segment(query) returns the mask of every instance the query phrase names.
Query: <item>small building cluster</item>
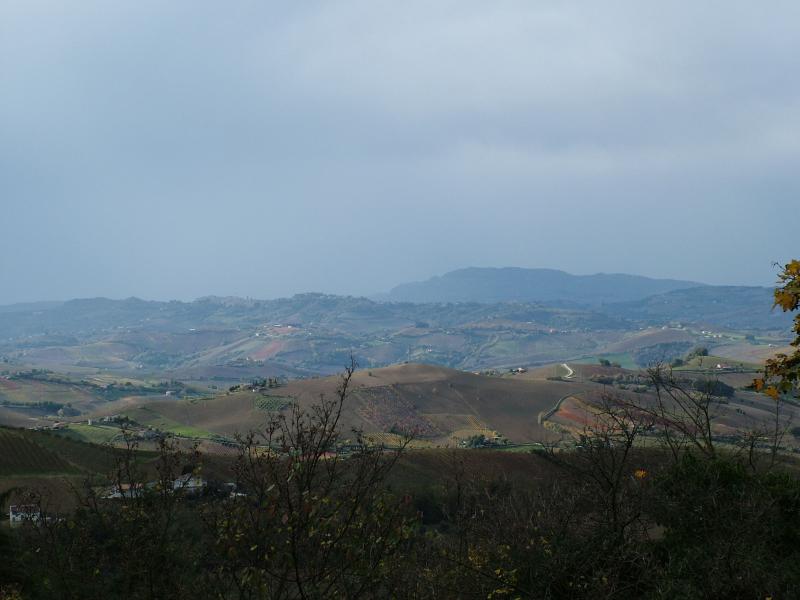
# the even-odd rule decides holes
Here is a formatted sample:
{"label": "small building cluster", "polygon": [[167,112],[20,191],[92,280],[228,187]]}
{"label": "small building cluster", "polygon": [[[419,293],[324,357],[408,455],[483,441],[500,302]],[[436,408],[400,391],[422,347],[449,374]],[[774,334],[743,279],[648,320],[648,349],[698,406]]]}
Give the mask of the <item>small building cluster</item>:
{"label": "small building cluster", "polygon": [[[110,499],[137,498],[142,496],[146,490],[154,490],[160,486],[160,482],[146,482],[148,483],[130,484],[123,484],[115,485],[105,490],[102,496],[105,499]],[[201,494],[207,485],[206,481],[199,475],[189,473],[176,478],[171,483],[171,490],[176,493],[181,493],[186,495],[193,496]]]}
{"label": "small building cluster", "polygon": [[20,526],[24,523],[38,523],[42,518],[40,506],[29,504],[27,505],[11,505],[9,509],[9,522],[12,527]]}

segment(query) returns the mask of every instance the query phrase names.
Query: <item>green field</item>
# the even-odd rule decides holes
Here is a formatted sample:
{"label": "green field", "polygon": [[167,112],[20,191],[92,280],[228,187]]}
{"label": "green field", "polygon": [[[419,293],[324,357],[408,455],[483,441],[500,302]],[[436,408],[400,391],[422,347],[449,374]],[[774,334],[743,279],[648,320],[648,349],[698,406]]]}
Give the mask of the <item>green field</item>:
{"label": "green field", "polygon": [[120,437],[120,428],[115,426],[78,424],[69,424],[67,428],[56,432],[60,435],[83,442],[98,444],[106,444],[111,442],[116,438]]}
{"label": "green field", "polygon": [[531,444],[524,444],[492,447],[491,450],[503,452],[520,453],[530,453],[542,451],[546,448],[542,443],[533,443]]}
{"label": "green field", "polygon": [[138,424],[165,432],[171,433],[177,436],[195,439],[212,439],[218,436],[214,433],[172,420],[158,413],[147,406],[142,406],[124,413],[124,415]]}

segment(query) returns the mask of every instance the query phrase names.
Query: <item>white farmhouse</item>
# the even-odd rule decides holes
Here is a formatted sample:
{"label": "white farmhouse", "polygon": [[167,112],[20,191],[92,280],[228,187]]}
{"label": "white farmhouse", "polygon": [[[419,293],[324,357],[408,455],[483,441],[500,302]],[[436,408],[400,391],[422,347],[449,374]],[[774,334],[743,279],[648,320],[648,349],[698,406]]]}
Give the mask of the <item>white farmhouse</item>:
{"label": "white farmhouse", "polygon": [[195,495],[201,493],[206,486],[206,482],[200,476],[188,473],[178,478],[173,481],[173,490],[177,492],[179,491],[191,495]]}
{"label": "white farmhouse", "polygon": [[39,506],[35,505],[11,505],[9,509],[9,520],[12,527],[18,526],[26,522],[33,523],[41,520],[41,511]]}

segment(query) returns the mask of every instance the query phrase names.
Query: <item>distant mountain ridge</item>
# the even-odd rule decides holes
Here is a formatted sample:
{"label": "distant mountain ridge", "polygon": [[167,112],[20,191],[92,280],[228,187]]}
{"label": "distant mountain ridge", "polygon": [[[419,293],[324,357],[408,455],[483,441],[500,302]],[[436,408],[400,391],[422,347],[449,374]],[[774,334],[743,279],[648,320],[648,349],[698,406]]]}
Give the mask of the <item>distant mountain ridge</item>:
{"label": "distant mountain ridge", "polygon": [[706,284],[689,281],[666,279],[655,279],[638,275],[616,274],[573,275],[563,271],[551,269],[531,269],[514,267],[496,268],[483,268],[471,267],[454,271],[423,281],[398,285],[389,292],[386,299],[392,301],[420,303],[445,302],[457,303],[466,302],[488,303],[515,302],[533,302],[596,306],[613,303],[634,301],[680,289],[701,287]]}

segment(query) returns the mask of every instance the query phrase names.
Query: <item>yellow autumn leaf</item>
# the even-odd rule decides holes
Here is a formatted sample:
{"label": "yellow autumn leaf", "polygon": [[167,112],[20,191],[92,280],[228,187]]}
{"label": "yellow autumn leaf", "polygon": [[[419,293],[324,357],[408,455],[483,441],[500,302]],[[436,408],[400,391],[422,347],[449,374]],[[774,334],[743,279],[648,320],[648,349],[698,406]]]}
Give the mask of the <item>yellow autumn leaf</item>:
{"label": "yellow autumn leaf", "polygon": [[781,307],[785,311],[790,311],[797,307],[797,299],[795,295],[789,292],[782,290],[775,290],[775,305]]}

